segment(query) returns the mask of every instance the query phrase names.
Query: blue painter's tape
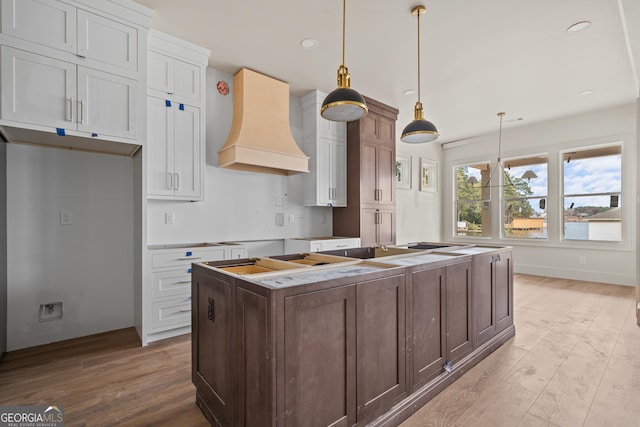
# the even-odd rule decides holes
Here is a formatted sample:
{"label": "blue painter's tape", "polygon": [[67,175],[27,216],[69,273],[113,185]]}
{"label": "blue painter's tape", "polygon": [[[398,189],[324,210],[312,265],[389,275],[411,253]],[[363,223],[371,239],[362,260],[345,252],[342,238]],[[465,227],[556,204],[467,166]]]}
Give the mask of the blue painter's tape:
{"label": "blue painter's tape", "polygon": [[171,107],[171,101],[169,100],[165,100],[165,103],[166,107]]}
{"label": "blue painter's tape", "polygon": [[186,256],[192,256],[193,255],[191,251],[187,251],[186,254]]}
{"label": "blue painter's tape", "polygon": [[66,136],[65,129],[61,128],[57,128],[56,131],[58,136]]}
{"label": "blue painter's tape", "polygon": [[184,111],[185,107],[184,109],[184,104],[180,103],[179,106],[179,110],[180,110]]}
{"label": "blue painter's tape", "polygon": [[91,137],[98,137],[98,134],[96,133],[92,133]]}

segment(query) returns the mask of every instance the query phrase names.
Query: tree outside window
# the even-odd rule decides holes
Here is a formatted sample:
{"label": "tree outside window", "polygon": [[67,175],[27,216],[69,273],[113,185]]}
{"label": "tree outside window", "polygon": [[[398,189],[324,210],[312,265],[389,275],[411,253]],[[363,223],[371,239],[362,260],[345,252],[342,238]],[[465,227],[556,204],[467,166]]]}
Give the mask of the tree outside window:
{"label": "tree outside window", "polygon": [[489,181],[490,163],[479,163],[481,164],[465,165],[456,167],[456,177],[457,181],[456,190],[456,236],[491,237],[491,208],[490,197],[491,189],[485,184]]}
{"label": "tree outside window", "polygon": [[503,204],[503,235],[508,238],[543,239],[547,238],[547,216],[546,205],[548,189],[547,156],[536,156],[527,158],[504,160],[504,173],[502,186]]}

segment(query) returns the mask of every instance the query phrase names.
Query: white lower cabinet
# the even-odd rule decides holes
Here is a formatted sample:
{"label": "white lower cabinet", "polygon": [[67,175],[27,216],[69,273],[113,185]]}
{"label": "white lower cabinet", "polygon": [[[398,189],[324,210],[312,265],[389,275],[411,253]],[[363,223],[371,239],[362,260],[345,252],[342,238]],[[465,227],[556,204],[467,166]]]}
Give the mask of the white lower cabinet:
{"label": "white lower cabinet", "polygon": [[284,246],[285,254],[303,253],[310,252],[316,252],[354,248],[360,247],[360,238],[355,238],[330,237],[328,238],[295,238],[285,239]]}
{"label": "white lower cabinet", "polygon": [[190,332],[191,318],[191,264],[197,262],[217,261],[228,259],[247,258],[247,247],[242,244],[231,242],[222,243],[161,245],[155,245],[148,248],[150,271],[150,285],[145,293],[143,304],[146,308],[142,328],[143,332],[141,337],[144,346],[150,342]]}

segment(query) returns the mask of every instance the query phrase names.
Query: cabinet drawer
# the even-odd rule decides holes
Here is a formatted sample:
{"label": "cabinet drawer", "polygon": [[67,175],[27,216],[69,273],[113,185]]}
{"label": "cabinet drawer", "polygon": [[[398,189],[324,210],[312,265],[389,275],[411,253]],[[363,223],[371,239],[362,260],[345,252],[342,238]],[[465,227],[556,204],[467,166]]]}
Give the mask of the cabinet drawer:
{"label": "cabinet drawer", "polygon": [[156,302],[152,303],[152,330],[157,331],[167,329],[171,329],[190,325],[191,319],[191,297],[182,297],[175,299],[166,301]]}
{"label": "cabinet drawer", "polygon": [[190,293],[191,279],[191,267],[185,267],[182,268],[159,272],[154,272],[152,275],[153,289],[153,298],[183,295],[187,295]]}
{"label": "cabinet drawer", "polygon": [[178,266],[191,264],[193,262],[201,262],[223,260],[224,258],[224,247],[218,248],[210,248],[206,249],[190,248],[185,248],[182,250],[168,252],[156,253],[152,254],[152,268]]}
{"label": "cabinet drawer", "polygon": [[350,248],[355,248],[360,247],[360,240],[356,238],[354,239],[348,239],[332,240],[322,241],[322,250],[326,251],[327,250],[345,249]]}

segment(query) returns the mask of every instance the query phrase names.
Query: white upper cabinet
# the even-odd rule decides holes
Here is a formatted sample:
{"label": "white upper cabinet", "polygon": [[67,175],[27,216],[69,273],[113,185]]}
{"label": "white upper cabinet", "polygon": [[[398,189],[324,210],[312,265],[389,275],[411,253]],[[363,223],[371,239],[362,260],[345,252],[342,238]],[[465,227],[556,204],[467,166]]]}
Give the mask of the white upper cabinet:
{"label": "white upper cabinet", "polygon": [[[0,71],[1,99],[0,123],[9,137],[22,141],[93,151],[133,154],[142,143],[146,119],[146,57],[139,57],[140,50],[146,53],[148,27],[152,10],[131,1],[69,0],[1,0],[1,67]],[[99,145],[101,141],[125,143],[123,145]],[[56,140],[56,135],[72,137],[65,140]],[[91,143],[82,138],[92,138]]]}
{"label": "white upper cabinet", "polygon": [[148,57],[148,88],[152,91],[157,91],[188,102],[194,102],[199,103],[202,97],[201,90],[201,79],[202,67],[198,65],[180,60],[151,50]]}
{"label": "white upper cabinet", "polygon": [[2,0],[2,29],[3,33],[14,37],[76,54],[80,57],[96,61],[110,67],[116,67],[136,71],[138,67],[138,32],[136,28],[114,20],[70,5],[56,0]]}
{"label": "white upper cabinet", "polygon": [[91,59],[113,66],[134,71],[138,70],[138,34],[137,29],[111,19],[78,9],[77,24],[78,44],[77,53],[80,57]]}
{"label": "white upper cabinet", "polygon": [[93,134],[127,138],[137,138],[137,122],[136,118],[137,106],[138,82],[132,79],[84,67],[78,67],[78,99],[77,122],[79,131],[88,132]]}
{"label": "white upper cabinet", "polygon": [[2,0],[2,33],[29,41],[69,52],[76,53],[77,45],[77,8],[68,4],[53,0]]}
{"label": "white upper cabinet", "polygon": [[205,141],[205,104],[204,100],[205,72],[209,54],[208,50],[152,29],[149,34],[148,73],[148,94],[147,192],[148,198],[197,201],[204,199]]}
{"label": "white upper cabinet", "polygon": [[304,204],[308,206],[327,206],[342,207],[346,206],[346,123],[336,122],[326,120],[320,116],[320,109],[326,94],[316,90],[302,97],[303,121],[303,141],[302,148],[306,155],[310,157],[309,164],[309,173],[304,176],[305,197]]}
{"label": "white upper cabinet", "polygon": [[76,127],[76,119],[73,115],[76,110],[77,92],[76,83],[77,66],[73,64],[1,45],[0,50],[2,102],[2,119],[57,128]]}

